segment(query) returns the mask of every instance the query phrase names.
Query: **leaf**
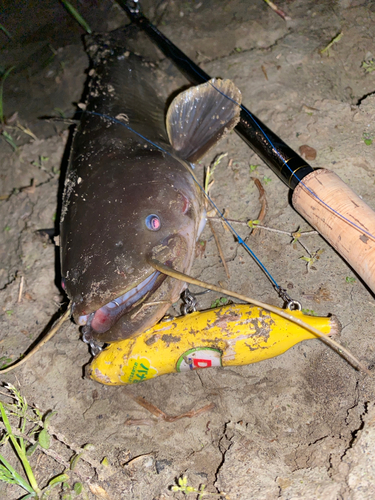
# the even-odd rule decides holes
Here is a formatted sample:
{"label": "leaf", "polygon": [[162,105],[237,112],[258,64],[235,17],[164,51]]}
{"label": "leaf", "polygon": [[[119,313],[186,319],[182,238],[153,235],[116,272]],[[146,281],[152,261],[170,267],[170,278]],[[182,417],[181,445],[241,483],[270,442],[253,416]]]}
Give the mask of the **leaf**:
{"label": "leaf", "polygon": [[301,260],[303,260],[308,263],[313,262],[313,259],[305,256],[300,257]]}
{"label": "leaf", "polygon": [[53,487],[65,481],[69,480],[69,476],[67,474],[63,473],[50,480],[48,484],[48,487]]}
{"label": "leaf", "polygon": [[249,220],[247,223],[250,228],[252,229],[260,223],[260,220]]}
{"label": "leaf", "polygon": [[271,177],[265,176],[263,178],[264,183],[267,185],[268,183],[272,181],[272,179],[270,178]]}
{"label": "leaf", "polygon": [[38,436],[38,441],[41,447],[45,449],[49,449],[50,445],[50,436],[47,431],[46,429],[42,429]]}
{"label": "leaf", "polygon": [[76,482],[73,487],[74,491],[77,495],[81,494],[83,488],[82,483],[78,482]]}
{"label": "leaf", "polygon": [[57,412],[53,412],[51,411],[47,413],[43,420],[44,424],[44,429],[47,429],[49,425],[50,421],[50,420],[53,416],[57,414]]}
{"label": "leaf", "polygon": [[81,453],[74,456],[72,458],[70,461],[70,469],[73,470],[76,466],[79,460],[83,453],[82,451]]}
{"label": "leaf", "polygon": [[28,448],[26,452],[26,456],[30,456],[34,453],[37,448],[39,444],[40,443],[36,442],[34,444],[29,447]]}
{"label": "leaf", "polygon": [[2,356],[0,359],[0,369],[2,369],[9,365],[13,360],[12,359],[5,356]]}
{"label": "leaf", "polygon": [[15,151],[17,151],[18,148],[12,137],[9,133],[4,130],[3,130],[2,134],[4,138],[13,149]]}

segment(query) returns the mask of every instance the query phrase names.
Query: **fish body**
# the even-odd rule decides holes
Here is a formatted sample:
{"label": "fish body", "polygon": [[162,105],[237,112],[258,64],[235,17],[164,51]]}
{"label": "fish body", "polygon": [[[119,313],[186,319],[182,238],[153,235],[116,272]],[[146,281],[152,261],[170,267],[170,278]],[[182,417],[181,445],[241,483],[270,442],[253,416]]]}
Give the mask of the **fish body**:
{"label": "fish body", "polygon": [[[202,192],[196,181],[190,163],[200,157],[226,132],[234,127],[239,118],[239,106],[221,95],[211,83],[191,89],[177,96],[169,108],[165,124],[165,104],[155,90],[158,82],[153,65],[123,47],[126,30],[120,34],[94,37],[89,44],[89,53],[93,62],[86,106],[73,140],[64,193],[60,228],[62,276],[66,293],[73,303],[73,316],[77,323],[84,326],[84,334],[87,341],[111,342],[134,336],[153,326],[179,296],[183,287],[181,283],[155,271],[147,261],[151,257],[185,273],[190,271],[194,257],[196,241],[204,225],[205,216]],[[215,80],[214,84],[238,103],[241,94],[231,82]]]}

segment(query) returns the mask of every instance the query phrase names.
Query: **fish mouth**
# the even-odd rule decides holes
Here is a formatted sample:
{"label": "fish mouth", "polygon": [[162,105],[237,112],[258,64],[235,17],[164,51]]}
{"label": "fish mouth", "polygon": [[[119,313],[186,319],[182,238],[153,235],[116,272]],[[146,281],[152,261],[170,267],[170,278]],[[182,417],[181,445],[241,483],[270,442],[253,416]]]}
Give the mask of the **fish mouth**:
{"label": "fish mouth", "polygon": [[[88,314],[81,310],[81,315],[76,320],[79,325],[83,327],[81,331],[85,342],[113,342],[134,336],[151,327],[159,321],[171,304],[177,300],[184,286],[180,281],[171,279],[165,274],[150,266],[149,258],[154,259],[169,267],[186,272],[190,269],[194,253],[190,251],[192,246],[189,242],[189,231],[185,230],[186,234],[176,234],[168,236],[162,243],[149,250],[145,256],[148,268],[148,275],[143,281],[104,305],[95,310]],[[121,293],[121,289],[117,288],[117,293]]]}
{"label": "fish mouth", "polygon": [[120,317],[127,313],[158,288],[166,277],[158,271],[155,271],[139,284],[120,296],[88,315],[79,316],[77,322],[79,326],[88,326],[93,334],[102,334],[108,331],[118,321]]}

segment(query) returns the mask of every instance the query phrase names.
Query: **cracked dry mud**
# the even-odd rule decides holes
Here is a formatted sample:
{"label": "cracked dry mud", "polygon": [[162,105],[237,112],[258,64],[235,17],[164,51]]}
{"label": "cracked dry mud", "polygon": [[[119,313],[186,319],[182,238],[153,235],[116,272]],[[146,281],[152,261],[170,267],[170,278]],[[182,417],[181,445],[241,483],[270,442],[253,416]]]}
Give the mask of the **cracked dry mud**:
{"label": "cracked dry mud", "polygon": [[[89,498],[176,500],[184,495],[169,490],[176,478],[185,473],[191,486],[207,485],[207,492],[225,492],[230,499],[369,499],[375,497],[375,388],[373,378],[357,372],[335,353],[317,340],[301,343],[282,356],[255,365],[168,375],[129,387],[104,387],[82,377],[90,356],[75,324],[66,323],[56,337],[26,365],[0,380],[18,385],[29,402],[44,410],[56,410],[52,426],[72,444],[92,443],[95,447],[88,455],[98,461],[107,456],[110,467],[103,472],[81,462],[81,474],[104,490],[88,491]],[[374,144],[366,145],[363,139],[375,137],[375,73],[365,73],[361,63],[374,57],[375,3],[363,0],[314,1],[288,0],[277,2],[293,19],[285,22],[261,1],[203,1],[144,3],[146,16],[161,21],[160,28],[211,75],[232,78],[243,93],[243,103],[294,149],[306,144],[318,151],[312,166],[332,169],[374,208],[375,174]],[[58,209],[69,134],[66,125],[36,119],[58,108],[71,117],[83,91],[88,61],[80,40],[80,28],[69,18],[59,3],[45,0],[43,12],[9,9],[2,20],[15,39],[9,42],[1,31],[1,66],[19,65],[5,83],[4,106],[7,117],[18,110],[20,122],[36,133],[37,141],[21,134],[16,152],[1,138],[0,159],[1,192],[0,213],[0,332],[0,355],[17,359],[54,319],[63,298],[59,287],[58,249],[35,231],[53,226]],[[322,315],[334,313],[344,325],[340,341],[367,365],[374,365],[374,298],[364,284],[319,235],[305,236],[303,242],[311,252],[324,251],[308,273],[302,257],[308,253],[287,236],[262,230],[248,242],[276,279],[305,308]],[[235,134],[228,136],[197,168],[198,176],[219,152],[229,153],[216,169],[212,197],[231,219],[256,219],[260,209],[259,194],[251,176],[261,180],[269,203],[264,225],[286,231],[311,229],[290,205],[286,188]],[[196,260],[191,274],[276,305],[281,305],[272,287],[258,267],[219,224],[215,225],[231,275],[228,281],[209,227],[202,235],[206,250]],[[126,17],[111,2],[103,1],[94,7],[81,2],[78,7],[95,30],[108,30],[125,23]],[[171,423],[158,420],[133,399],[141,396],[171,416],[214,403],[213,411]],[[31,459],[41,484],[64,468],[40,451]],[[170,77],[164,89],[178,88],[184,81],[165,60],[162,64]],[[0,484],[0,498],[20,498],[22,490]],[[51,446],[67,461],[73,452],[56,439]],[[219,296],[213,293],[200,296],[199,307],[204,310]],[[324,57],[318,53],[342,30],[343,36]],[[246,227],[238,226],[243,238],[249,233]],[[57,54],[51,61],[48,41]],[[23,283],[22,301],[18,301],[21,279]]]}

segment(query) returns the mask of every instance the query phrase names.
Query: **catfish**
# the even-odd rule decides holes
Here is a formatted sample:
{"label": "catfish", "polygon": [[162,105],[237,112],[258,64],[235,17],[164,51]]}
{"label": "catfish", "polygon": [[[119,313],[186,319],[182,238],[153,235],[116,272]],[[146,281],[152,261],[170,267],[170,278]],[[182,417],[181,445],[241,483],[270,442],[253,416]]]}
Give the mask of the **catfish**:
{"label": "catfish", "polygon": [[149,263],[150,257],[182,273],[189,273],[193,262],[196,242],[205,224],[204,195],[191,166],[238,123],[239,118],[241,93],[231,81],[215,79],[182,92],[172,101],[165,117],[165,103],[157,91],[160,82],[154,64],[126,48],[126,28],[109,34],[92,36],[86,44],[92,64],[86,102],[72,144],[64,191],[60,227],[60,245],[63,286],[72,304],[73,319],[82,327],[84,341],[92,344],[113,342],[136,336],[156,324],[165,314],[170,305],[175,302],[186,285],[155,270]]}

